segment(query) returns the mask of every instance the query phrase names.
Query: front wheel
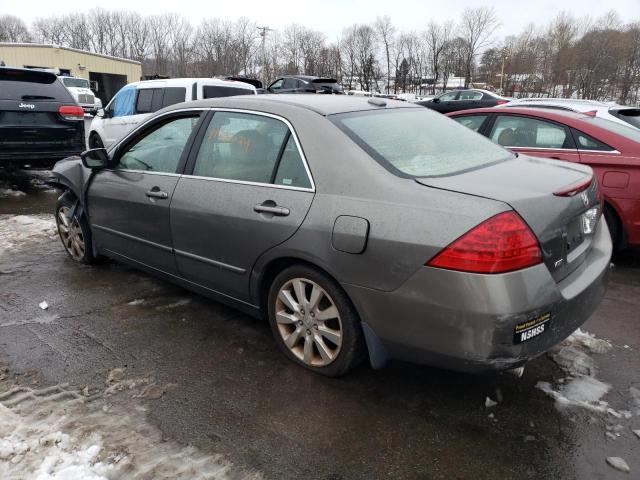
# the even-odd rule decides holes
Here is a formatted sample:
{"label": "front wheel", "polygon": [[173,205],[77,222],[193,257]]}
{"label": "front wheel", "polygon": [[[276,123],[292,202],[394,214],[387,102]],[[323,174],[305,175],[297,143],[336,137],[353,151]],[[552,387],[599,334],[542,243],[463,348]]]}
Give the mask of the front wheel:
{"label": "front wheel", "polygon": [[268,298],[268,311],[270,325],[277,344],[288,358],[312,371],[328,376],[340,376],[354,368],[364,357],[365,345],[358,315],[346,294],[335,281],[322,272],[307,266],[300,265],[290,267],[281,272],[274,280],[271,286]]}
{"label": "front wheel", "polygon": [[61,241],[68,255],[74,260],[80,263],[89,264],[95,261],[91,245],[91,235],[89,227],[84,216],[78,218],[77,213],[73,212],[75,202],[64,194],[58,201],[56,208],[56,223]]}

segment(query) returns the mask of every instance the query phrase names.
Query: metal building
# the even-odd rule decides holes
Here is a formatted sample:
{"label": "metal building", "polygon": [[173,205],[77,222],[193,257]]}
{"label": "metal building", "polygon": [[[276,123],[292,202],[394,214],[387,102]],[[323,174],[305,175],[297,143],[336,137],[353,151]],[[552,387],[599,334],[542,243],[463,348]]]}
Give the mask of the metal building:
{"label": "metal building", "polygon": [[91,82],[95,92],[105,106],[120,88],[128,83],[139,81],[142,75],[140,62],[132,60],[104,55],[62,46],[47,44],[23,43],[8,43],[0,42],[0,60],[10,67],[58,69],[61,75],[68,75],[80,77],[87,79]]}

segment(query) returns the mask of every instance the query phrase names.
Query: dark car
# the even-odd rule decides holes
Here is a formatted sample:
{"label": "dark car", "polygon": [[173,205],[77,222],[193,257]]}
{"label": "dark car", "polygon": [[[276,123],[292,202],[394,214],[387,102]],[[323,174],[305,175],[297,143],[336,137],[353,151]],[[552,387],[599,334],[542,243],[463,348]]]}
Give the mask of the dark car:
{"label": "dark car", "polygon": [[600,184],[604,202],[604,213],[612,235],[615,247],[618,251],[626,246],[640,247],[640,131],[632,127],[600,117],[595,112],[579,113],[547,108],[494,108],[467,111],[450,115],[453,119],[512,151],[528,155],[589,165],[594,171]]}
{"label": "dark car", "polygon": [[432,109],[441,113],[446,113],[474,108],[491,107],[508,103],[509,99],[485,90],[475,89],[466,89],[462,90],[456,90],[444,93],[432,99],[424,101],[416,102],[420,105]]}
{"label": "dark car", "polygon": [[344,94],[342,88],[336,79],[311,76],[284,76],[279,78],[270,84],[267,89],[268,93],[311,93],[334,94]]}
{"label": "dark car", "polygon": [[57,161],[63,158],[81,153],[84,148],[84,112],[69,92],[53,73],[26,69],[0,68],[0,166],[21,168],[26,166],[49,168]]}
{"label": "dark car", "polygon": [[[98,254],[117,259],[234,306],[254,316],[267,316],[277,343],[288,358],[316,372],[331,376],[345,373],[368,354],[372,365],[380,368],[389,357],[468,371],[513,368],[543,353],[573,333],[593,313],[604,293],[612,242],[601,215],[598,187],[590,167],[516,155],[443,116],[407,102],[328,95],[246,95],[178,104],[159,111],[109,149],[94,149],[55,165],[52,182],[65,191],[55,208],[60,236],[70,258],[90,264]],[[567,188],[580,194],[568,197]]]}

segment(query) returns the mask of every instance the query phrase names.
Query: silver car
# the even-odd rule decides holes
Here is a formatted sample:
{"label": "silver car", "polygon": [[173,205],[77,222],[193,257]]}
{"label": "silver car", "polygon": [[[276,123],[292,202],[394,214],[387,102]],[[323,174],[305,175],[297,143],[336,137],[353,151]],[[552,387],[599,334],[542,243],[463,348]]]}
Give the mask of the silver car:
{"label": "silver car", "polygon": [[401,359],[458,370],[477,371],[517,367],[566,338],[590,316],[603,296],[611,249],[610,235],[601,214],[598,187],[588,166],[515,155],[438,113],[408,103],[345,96],[261,95],[177,104],[162,110],[108,150],[94,149],[56,164],[53,181],[63,191],[55,215],[63,245],[73,260],[89,264],[100,255],[123,261],[253,315],[267,317],[278,345],[291,360],[313,371],[330,376],[344,374],[365,358],[377,369],[389,359]]}

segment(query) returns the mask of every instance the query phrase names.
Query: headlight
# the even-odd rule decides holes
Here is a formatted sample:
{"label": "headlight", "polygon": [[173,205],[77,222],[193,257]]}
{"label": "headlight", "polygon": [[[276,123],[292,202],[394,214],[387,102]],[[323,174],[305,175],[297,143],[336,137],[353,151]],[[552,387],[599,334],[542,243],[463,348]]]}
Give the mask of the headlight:
{"label": "headlight", "polygon": [[582,229],[584,234],[592,234],[596,227],[599,217],[599,207],[593,207],[585,212],[582,216]]}

